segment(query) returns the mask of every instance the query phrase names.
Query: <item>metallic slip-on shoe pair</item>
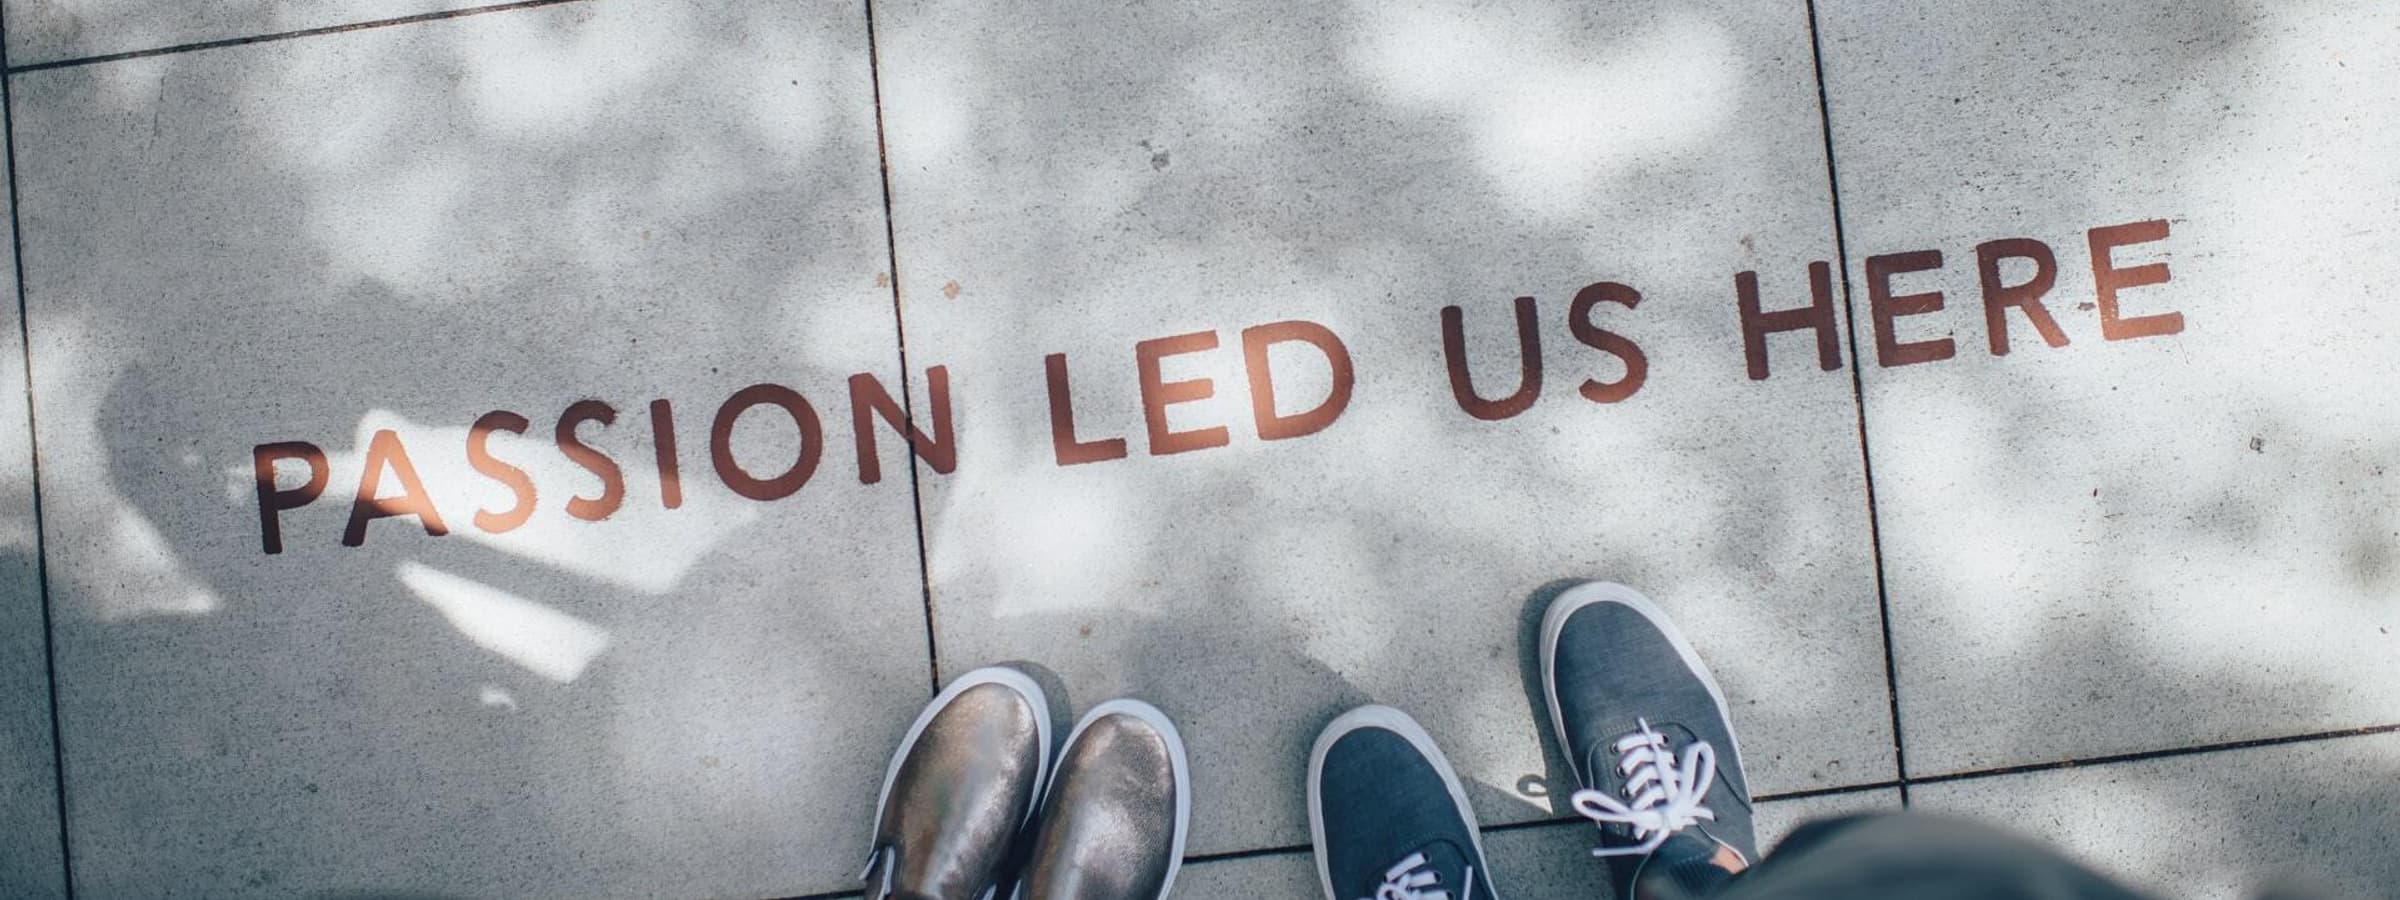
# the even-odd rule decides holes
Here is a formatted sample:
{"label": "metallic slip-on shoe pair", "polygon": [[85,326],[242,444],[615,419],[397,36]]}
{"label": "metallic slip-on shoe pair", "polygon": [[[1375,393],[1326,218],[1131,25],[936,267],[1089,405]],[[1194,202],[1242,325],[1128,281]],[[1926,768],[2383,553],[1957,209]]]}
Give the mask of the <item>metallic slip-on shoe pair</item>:
{"label": "metallic slip-on shoe pair", "polygon": [[[1046,696],[1030,678],[1013,669],[994,667],[969,672],[946,687],[921,713],[896,751],[882,790],[865,878],[869,900],[992,900],[1015,883],[1008,897],[1020,900],[1163,900],[1170,890],[1183,855],[1190,807],[1188,765],[1178,732],[1163,714],[1143,702],[1119,698],[1093,708],[1074,728],[1052,771],[1051,732]],[[1020,880],[1015,852],[1029,825],[1032,829]]]}

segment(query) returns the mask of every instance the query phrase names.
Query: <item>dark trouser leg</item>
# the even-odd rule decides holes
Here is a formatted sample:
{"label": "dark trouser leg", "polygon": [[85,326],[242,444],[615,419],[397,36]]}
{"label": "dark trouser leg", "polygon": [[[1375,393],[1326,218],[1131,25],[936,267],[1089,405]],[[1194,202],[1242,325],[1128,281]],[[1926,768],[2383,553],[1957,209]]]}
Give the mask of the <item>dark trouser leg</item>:
{"label": "dark trouser leg", "polygon": [[2010,832],[1970,821],[1912,813],[1880,813],[1817,821],[1796,831],[1764,861],[1712,896],[1712,900],[1853,900],[1857,898],[1942,898],[1946,900],[2144,900],[2143,896],[2118,885],[2048,847]]}

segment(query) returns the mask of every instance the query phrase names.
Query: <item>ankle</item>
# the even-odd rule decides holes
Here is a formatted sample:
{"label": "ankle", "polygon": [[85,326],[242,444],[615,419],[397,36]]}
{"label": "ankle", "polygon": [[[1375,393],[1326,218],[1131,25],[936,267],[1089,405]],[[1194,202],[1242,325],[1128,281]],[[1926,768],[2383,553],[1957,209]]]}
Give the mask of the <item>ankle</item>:
{"label": "ankle", "polygon": [[1748,863],[1737,853],[1720,845],[1715,852],[1707,858],[1689,857],[1675,863],[1663,864],[1654,860],[1634,886],[1633,900],[1694,900],[1706,897],[1720,890],[1736,876],[1748,868]]}

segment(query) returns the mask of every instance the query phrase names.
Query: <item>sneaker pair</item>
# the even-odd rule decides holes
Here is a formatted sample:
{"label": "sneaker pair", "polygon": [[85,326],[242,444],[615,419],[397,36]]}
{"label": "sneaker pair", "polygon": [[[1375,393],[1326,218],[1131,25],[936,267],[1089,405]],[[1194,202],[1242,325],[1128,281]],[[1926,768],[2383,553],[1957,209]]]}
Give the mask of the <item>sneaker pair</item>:
{"label": "sneaker pair", "polygon": [[1183,855],[1190,809],[1188,765],[1180,736],[1170,720],[1146,702],[1116,699],[1092,708],[1076,725],[1053,765],[1048,701],[1036,682],[1012,668],[994,667],[968,672],[943,689],[912,724],[886,773],[867,867],[865,900],[992,900],[1002,896],[1027,900],[1163,900],[1171,889]]}
{"label": "sneaker pair", "polygon": [[[1546,610],[1541,635],[1542,678],[1552,727],[1581,787],[1569,800],[1574,810],[1601,827],[1596,856],[1609,858],[1616,898],[1633,898],[1633,886],[1665,879],[1686,894],[1702,894],[1728,877],[1727,860],[1745,869],[1756,857],[1750,797],[1722,693],[1691,647],[1653,603],[1622,584],[1585,583],[1564,591]],[[1389,707],[1369,706],[1347,712],[1328,726],[1313,746],[1308,769],[1309,816],[1322,888],[1330,900],[1497,900],[1475,818],[1460,783],[1429,735],[1407,715]]]}

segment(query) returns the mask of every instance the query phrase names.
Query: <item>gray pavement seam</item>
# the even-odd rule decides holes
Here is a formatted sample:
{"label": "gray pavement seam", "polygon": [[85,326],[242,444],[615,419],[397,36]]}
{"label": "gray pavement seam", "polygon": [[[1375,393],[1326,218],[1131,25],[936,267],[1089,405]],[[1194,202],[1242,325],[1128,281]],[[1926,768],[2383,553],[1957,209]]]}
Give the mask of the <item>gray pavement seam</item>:
{"label": "gray pavement seam", "polygon": [[[2280,746],[2400,733],[2400,723],[2385,725],[2093,757],[1973,770],[1912,778],[1908,783],[1920,785],[1971,781],[2034,773]],[[1753,803],[1791,801],[1905,788],[1903,782],[1895,779],[1754,796]],[[1303,844],[1185,856],[1185,864],[1222,862],[1312,852],[1313,846]],[[1490,834],[1587,823],[1580,815],[1543,818],[1482,827],[1478,830]]]}
{"label": "gray pavement seam", "polygon": [[1863,373],[1848,264],[1848,254],[1831,120],[1829,93],[1825,81],[1822,41],[1818,30],[1815,0],[1809,0],[1806,6],[1826,166],[1827,181],[1848,344],[1850,375],[1859,440],[1859,450],[1878,606],[1897,787],[1904,807],[1910,803],[1909,788],[1911,783],[1902,728],[1887,581],[1881,541],[1873,467],[1863,389]]}
{"label": "gray pavement seam", "polygon": [[[903,419],[915,427],[905,330],[892,203],[892,192],[880,82],[880,59],[876,41],[872,0],[863,0],[870,80],[874,103],[876,137],[893,319],[897,349]],[[910,452],[909,480],[928,657],[930,691],[937,696],[942,686],[929,567],[920,478],[923,460]]]}
{"label": "gray pavement seam", "polygon": [[[59,710],[56,653],[41,495],[40,458],[35,418],[29,321],[27,311],[22,229],[14,138],[13,89],[10,79],[0,75],[0,140],[5,146],[9,199],[9,217],[19,325],[18,333],[25,378],[26,425],[30,467],[34,550],[38,589],[40,594],[43,650],[48,693],[53,767],[63,885],[68,900],[75,896],[62,733]],[[0,73],[7,70],[7,36],[5,22],[0,20]]]}
{"label": "gray pavement seam", "polygon": [[219,39],[128,51],[31,63],[20,66],[0,66],[8,75],[239,46],[280,41],[465,17],[595,0],[517,0],[512,2],[453,10],[447,10],[389,18],[240,37]]}

